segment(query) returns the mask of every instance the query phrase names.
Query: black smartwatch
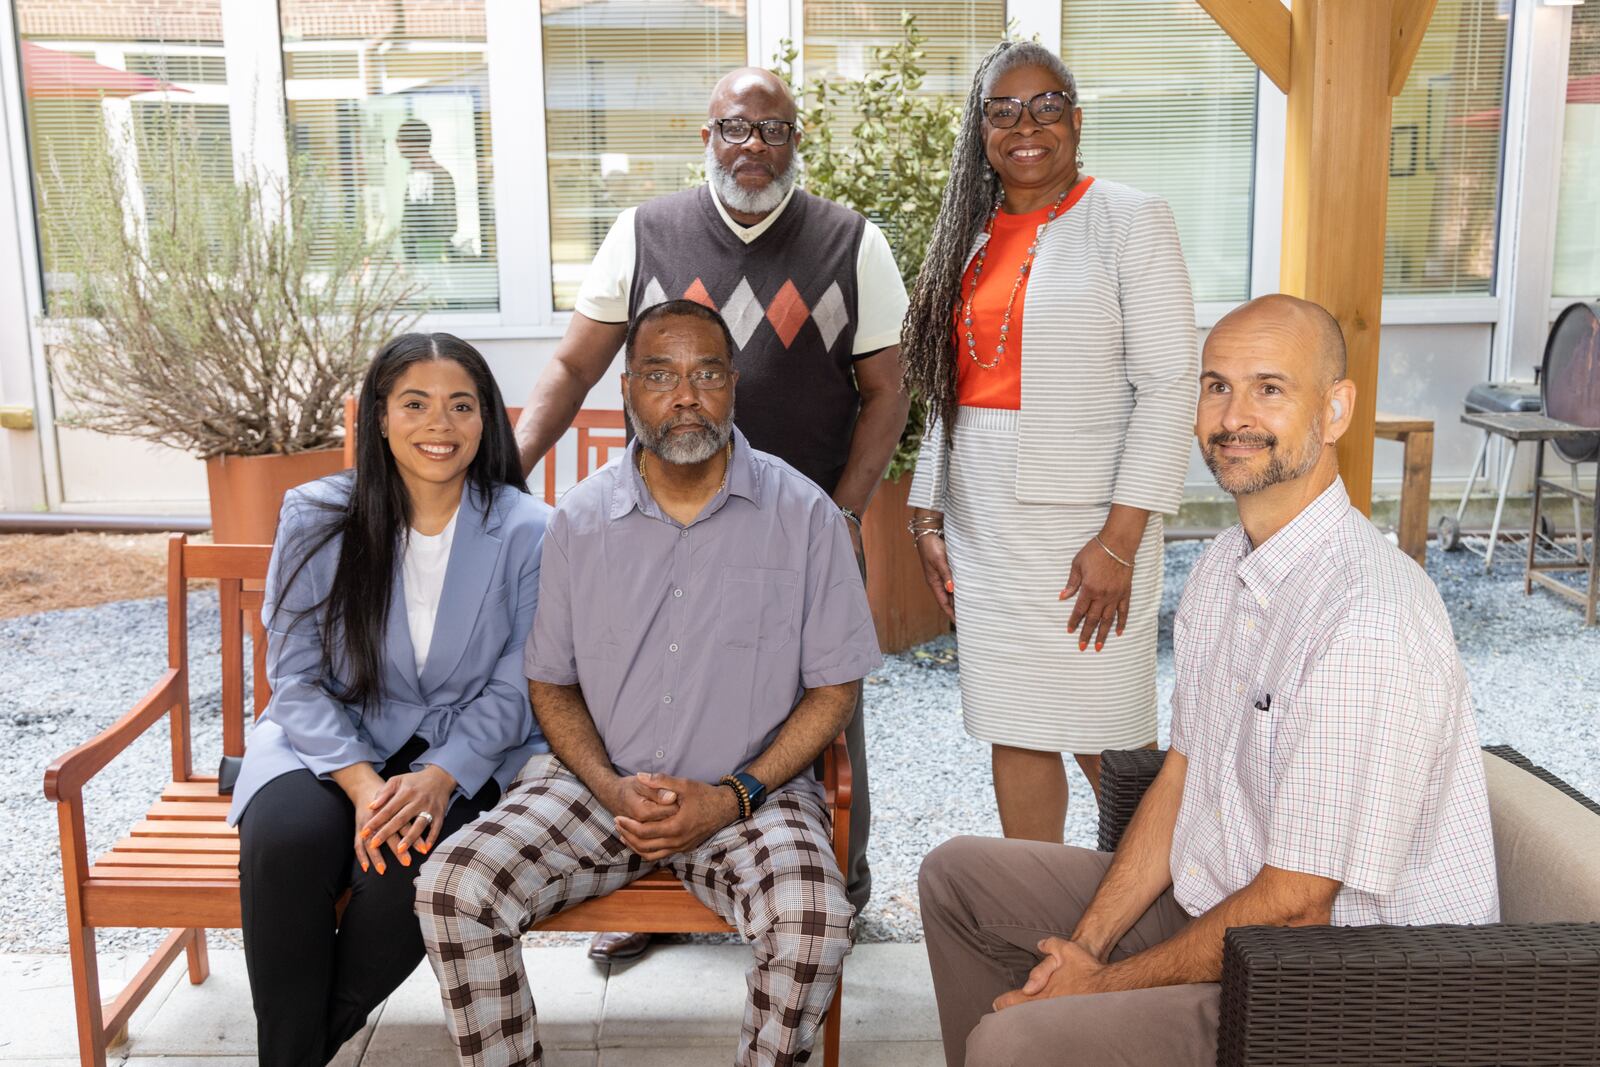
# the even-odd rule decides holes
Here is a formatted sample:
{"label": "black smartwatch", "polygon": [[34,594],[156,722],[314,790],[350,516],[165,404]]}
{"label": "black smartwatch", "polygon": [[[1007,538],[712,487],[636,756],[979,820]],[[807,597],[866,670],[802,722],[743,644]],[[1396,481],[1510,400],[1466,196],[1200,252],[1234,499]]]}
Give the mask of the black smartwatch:
{"label": "black smartwatch", "polygon": [[748,818],[759,808],[766,798],[767,789],[758,779],[746,772],[737,772],[720,778],[719,784],[727,786],[733,790],[739,802],[739,817],[743,819]]}

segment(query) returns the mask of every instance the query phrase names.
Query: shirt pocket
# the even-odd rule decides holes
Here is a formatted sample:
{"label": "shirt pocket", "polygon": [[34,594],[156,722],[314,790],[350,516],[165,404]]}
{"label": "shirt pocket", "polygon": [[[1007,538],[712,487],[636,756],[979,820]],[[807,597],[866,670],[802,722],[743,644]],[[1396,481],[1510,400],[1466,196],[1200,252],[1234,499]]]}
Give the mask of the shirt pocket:
{"label": "shirt pocket", "polygon": [[722,577],[719,626],[722,644],[729,649],[754,649],[761,652],[773,652],[784,648],[794,637],[799,574],[794,570],[725,566]]}

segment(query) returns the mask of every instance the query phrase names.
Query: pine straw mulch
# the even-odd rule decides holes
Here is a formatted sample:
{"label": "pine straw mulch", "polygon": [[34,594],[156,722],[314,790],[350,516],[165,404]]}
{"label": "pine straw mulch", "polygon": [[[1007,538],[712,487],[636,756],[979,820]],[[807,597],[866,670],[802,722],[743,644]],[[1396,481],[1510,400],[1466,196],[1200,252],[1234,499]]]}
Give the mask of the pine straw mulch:
{"label": "pine straw mulch", "polygon": [[64,534],[0,534],[0,619],[117,601],[161,596],[165,594],[167,534],[72,533]]}

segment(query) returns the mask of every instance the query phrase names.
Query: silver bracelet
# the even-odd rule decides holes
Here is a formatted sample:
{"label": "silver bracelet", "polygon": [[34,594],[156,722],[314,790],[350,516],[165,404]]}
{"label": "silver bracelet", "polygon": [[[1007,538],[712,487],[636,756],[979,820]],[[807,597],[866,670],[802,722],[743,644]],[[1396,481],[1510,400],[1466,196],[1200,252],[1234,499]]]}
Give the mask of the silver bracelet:
{"label": "silver bracelet", "polygon": [[1097,533],[1093,539],[1111,559],[1131,570],[1134,566],[1133,562],[1124,559],[1112,550],[1109,547]]}
{"label": "silver bracelet", "polygon": [[913,542],[914,546],[923,536],[931,535],[935,535],[943,539],[944,532],[942,527],[931,527],[913,531]]}

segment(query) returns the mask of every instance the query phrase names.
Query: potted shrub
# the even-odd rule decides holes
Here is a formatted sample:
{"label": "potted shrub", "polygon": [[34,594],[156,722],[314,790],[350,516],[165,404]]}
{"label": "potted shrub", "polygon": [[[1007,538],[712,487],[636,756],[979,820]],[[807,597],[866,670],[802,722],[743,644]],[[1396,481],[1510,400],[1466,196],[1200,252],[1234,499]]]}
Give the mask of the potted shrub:
{"label": "potted shrub", "polygon": [[[791,75],[796,53],[790,45],[778,59],[777,73],[789,80],[799,103],[799,119],[804,131],[805,187],[813,193],[855,209],[882,228],[909,289],[919,271],[940,206],[960,117],[961,101],[923,93],[922,36],[911,14],[903,13],[901,41],[872,49],[871,68],[858,80],[813,80],[795,87]],[[883,482],[863,518],[869,594],[882,648],[897,651],[944,633],[948,621],[925,586],[920,560],[905,527],[911,515],[906,504],[925,419],[925,407],[914,394],[909,422]]]}
{"label": "potted shrub", "polygon": [[53,382],[73,408],[64,423],[180,448],[206,461],[214,535],[218,542],[269,543],[286,489],[342,468],[343,399],[354,391],[371,356],[390,336],[413,325],[420,314],[419,288],[396,260],[388,235],[368,233],[358,213],[329,210],[330,198],[303,162],[296,161],[286,178],[263,177],[250,168],[236,180],[217,169],[218,152],[191,123],[166,116],[137,145],[103,137],[67,180],[46,160],[42,216],[53,259],[47,347]]}

